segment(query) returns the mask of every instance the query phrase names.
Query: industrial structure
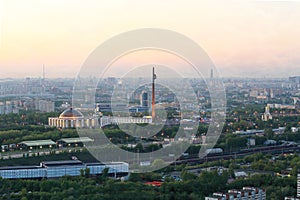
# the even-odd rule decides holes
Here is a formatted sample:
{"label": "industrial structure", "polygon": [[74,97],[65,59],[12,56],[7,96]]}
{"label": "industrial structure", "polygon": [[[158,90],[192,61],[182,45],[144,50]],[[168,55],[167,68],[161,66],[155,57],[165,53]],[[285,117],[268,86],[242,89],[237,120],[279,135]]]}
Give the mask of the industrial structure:
{"label": "industrial structure", "polygon": [[154,121],[155,117],[155,80],[157,77],[155,73],[155,70],[153,66],[152,81],[152,118]]}

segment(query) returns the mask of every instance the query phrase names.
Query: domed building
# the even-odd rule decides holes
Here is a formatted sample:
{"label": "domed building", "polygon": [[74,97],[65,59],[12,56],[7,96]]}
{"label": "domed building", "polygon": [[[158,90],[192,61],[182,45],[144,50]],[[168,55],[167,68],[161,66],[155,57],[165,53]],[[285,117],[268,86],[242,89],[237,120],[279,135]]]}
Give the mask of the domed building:
{"label": "domed building", "polygon": [[100,124],[101,118],[98,116],[88,117],[84,117],[84,115],[79,111],[71,107],[62,112],[59,117],[52,117],[48,118],[48,125],[53,127],[66,128],[73,128],[96,127],[100,126]]}
{"label": "domed building", "polygon": [[64,118],[83,118],[83,114],[79,111],[76,110],[72,108],[68,108],[70,109],[67,109],[60,114],[59,118],[63,119]]}
{"label": "domed building", "polygon": [[152,123],[152,117],[150,116],[145,116],[141,118],[137,117],[121,117],[107,116],[103,116],[100,114],[96,114],[92,116],[85,117],[81,112],[77,110],[72,108],[67,109],[61,113],[59,117],[49,117],[48,120],[48,125],[52,127],[65,128],[92,128],[103,127],[107,125],[114,124],[135,123]]}

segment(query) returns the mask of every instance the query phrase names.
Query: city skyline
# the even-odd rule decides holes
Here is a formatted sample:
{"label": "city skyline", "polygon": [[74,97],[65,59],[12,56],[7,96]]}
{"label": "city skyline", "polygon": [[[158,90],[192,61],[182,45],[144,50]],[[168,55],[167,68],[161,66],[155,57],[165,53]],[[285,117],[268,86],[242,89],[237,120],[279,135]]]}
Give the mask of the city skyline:
{"label": "city skyline", "polygon": [[[42,66],[45,65],[46,78],[67,77],[76,77],[82,64],[93,50],[103,42],[115,35],[131,30],[148,27],[152,27],[172,30],[185,35],[199,44],[206,52],[220,72],[220,77],[287,77],[300,74],[300,60],[298,56],[300,52],[300,42],[299,38],[300,30],[297,25],[300,18],[300,2],[292,1],[256,1],[238,2],[234,1],[224,2],[206,2],[190,1],[189,4],[179,1],[166,2],[154,1],[146,3],[133,0],[124,2],[114,1],[89,1],[84,3],[77,1],[43,1],[37,2],[31,1],[21,2],[0,0],[0,78],[9,78],[42,77]],[[158,52],[141,51],[127,56],[115,63],[116,68],[126,72],[127,67],[139,64],[160,63],[184,69],[187,64],[170,54]],[[113,74],[120,70],[114,70]]]}

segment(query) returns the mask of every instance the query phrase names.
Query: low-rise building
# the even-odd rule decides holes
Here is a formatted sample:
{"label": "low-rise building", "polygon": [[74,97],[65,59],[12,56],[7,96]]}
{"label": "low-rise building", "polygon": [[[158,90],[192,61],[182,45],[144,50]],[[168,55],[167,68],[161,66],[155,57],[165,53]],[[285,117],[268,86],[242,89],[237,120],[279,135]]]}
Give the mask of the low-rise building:
{"label": "low-rise building", "polygon": [[272,116],[270,112],[270,107],[268,104],[265,108],[265,111],[263,115],[262,116],[262,120],[265,121],[272,120]]}
{"label": "low-rise building", "polygon": [[115,177],[119,177],[128,175],[129,167],[128,163],[122,162],[100,163],[84,163],[78,160],[69,160],[65,161],[53,161],[41,162],[39,166],[14,166],[0,167],[0,176],[4,179],[33,179],[52,178],[56,178],[64,176],[77,176],[81,175],[81,171],[84,170],[89,169],[91,175],[97,175],[102,174],[103,169],[108,168],[108,173]]}
{"label": "low-rise building", "polygon": [[79,138],[63,138],[57,141],[58,146],[61,147],[71,147],[84,146],[84,143],[89,143],[94,141],[95,140],[88,137],[81,137]]}
{"label": "low-rise building", "polygon": [[55,105],[54,101],[46,100],[36,100],[36,110],[38,110],[44,112],[54,112],[55,110]]}
{"label": "low-rise building", "polygon": [[150,116],[138,117],[121,117],[107,116],[97,115],[89,116],[85,117],[81,112],[77,110],[72,108],[67,109],[61,113],[59,117],[52,117],[48,118],[48,125],[52,127],[65,128],[94,128],[101,127],[112,124],[116,124],[137,123],[152,123],[152,117]]}
{"label": "low-rise building", "polygon": [[264,189],[251,187],[243,187],[243,189],[241,190],[232,189],[225,193],[218,192],[214,193],[213,194],[211,197],[205,197],[205,200],[266,200],[266,193]]}
{"label": "low-rise building", "polygon": [[56,147],[56,143],[54,141],[50,140],[35,140],[33,141],[23,141],[19,143],[18,144],[18,148],[22,150],[23,149],[24,151],[24,149],[28,150],[39,149],[48,148],[52,148]]}

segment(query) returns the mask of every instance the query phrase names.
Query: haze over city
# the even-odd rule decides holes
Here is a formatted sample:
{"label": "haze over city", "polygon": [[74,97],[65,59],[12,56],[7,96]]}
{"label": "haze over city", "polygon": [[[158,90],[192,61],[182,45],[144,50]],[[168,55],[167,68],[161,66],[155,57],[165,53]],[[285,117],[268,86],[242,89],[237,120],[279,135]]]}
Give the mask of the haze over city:
{"label": "haze over city", "polygon": [[[46,1],[10,1],[0,0],[0,78],[10,78],[42,77],[42,65],[45,64],[47,78],[66,77],[75,77],[84,61],[93,50],[103,42],[115,35],[131,30],[148,27],[152,27],[172,30],[185,35],[199,44],[213,61],[223,77],[286,77],[300,74],[300,61],[299,56],[300,50],[299,29],[300,9],[300,2],[292,1],[228,1],[224,2],[192,1],[186,2],[177,0],[173,1],[159,1],[143,2],[135,0],[129,1]],[[139,64],[147,64],[154,58],[157,63],[169,63],[169,66],[175,66],[184,68],[185,64],[172,56],[156,52],[142,51],[130,56],[117,63],[116,69],[121,68],[126,72],[126,66],[135,66]]]}
{"label": "haze over city", "polygon": [[38,0],[0,0],[0,199],[49,199],[154,200],[230,200],[300,200],[300,41],[299,37],[300,1],[281,1],[277,0],[249,1],[167,0],[162,1],[118,0]]}

